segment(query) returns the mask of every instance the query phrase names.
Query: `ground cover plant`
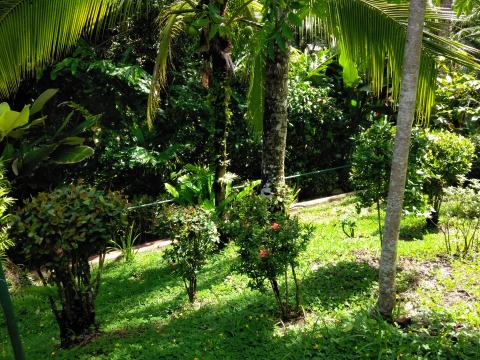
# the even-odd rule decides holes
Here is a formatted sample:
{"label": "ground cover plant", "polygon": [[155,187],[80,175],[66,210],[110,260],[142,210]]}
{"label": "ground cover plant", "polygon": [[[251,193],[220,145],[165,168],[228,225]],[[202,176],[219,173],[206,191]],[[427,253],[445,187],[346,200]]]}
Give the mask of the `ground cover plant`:
{"label": "ground cover plant", "polygon": [[[97,299],[97,317],[102,326],[102,333],[83,346],[65,350],[57,349],[59,338],[46,299],[51,292],[37,285],[19,289],[13,297],[28,358],[39,359],[177,359],[243,359],[247,358],[286,359],[316,358],[321,359],[398,359],[476,359],[480,350],[480,310],[479,261],[446,257],[442,234],[424,232],[425,220],[411,215],[402,221],[401,241],[399,245],[398,304],[395,313],[398,323],[390,324],[369,314],[376,300],[379,249],[375,209],[365,209],[358,216],[355,237],[347,237],[341,230],[341,215],[355,209],[354,199],[348,198],[339,202],[298,211],[302,221],[315,224],[315,235],[299,258],[298,276],[303,290],[303,319],[292,322],[282,322],[276,314],[276,305],[273,297],[248,288],[248,277],[231,271],[231,266],[238,260],[237,249],[231,245],[209,259],[200,271],[196,305],[189,305],[181,278],[173,275],[161,252],[139,254],[132,263],[107,262],[104,269],[102,287]],[[11,354],[4,326],[0,321],[0,357],[9,359]]]}

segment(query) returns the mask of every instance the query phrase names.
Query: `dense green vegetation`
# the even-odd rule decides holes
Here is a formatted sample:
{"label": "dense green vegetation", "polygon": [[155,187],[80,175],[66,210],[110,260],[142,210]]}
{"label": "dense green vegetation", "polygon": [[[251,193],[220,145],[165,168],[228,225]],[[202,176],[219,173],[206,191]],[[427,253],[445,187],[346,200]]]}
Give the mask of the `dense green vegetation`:
{"label": "dense green vegetation", "polygon": [[[474,359],[480,357],[480,182],[480,49],[478,39],[480,0],[101,0],[0,0],[0,95],[0,266],[8,271],[6,282],[0,270],[0,303],[7,316],[0,318],[0,357],[12,358],[5,327],[13,342],[16,360],[23,360],[8,297],[11,292],[28,358],[131,359],[172,358],[407,358]],[[356,193],[332,204],[292,211],[292,203],[352,191]],[[142,254],[138,246],[166,237],[165,249]]]}
{"label": "dense green vegetation", "polygon": [[[194,359],[243,358],[363,358],[407,358],[474,359],[480,350],[479,275],[479,262],[445,258],[442,235],[425,233],[423,220],[409,215],[402,223],[400,248],[399,303],[395,311],[398,315],[413,316],[413,323],[390,324],[369,315],[375,302],[378,277],[377,272],[379,249],[375,208],[363,212],[357,220],[357,236],[348,239],[340,230],[339,215],[354,209],[354,199],[348,198],[344,201],[299,211],[302,221],[314,222],[315,236],[301,256],[298,272],[303,290],[304,320],[283,323],[276,318],[276,307],[273,296],[247,288],[247,278],[230,270],[238,260],[234,246],[230,246],[211,258],[199,273],[197,303],[190,306],[180,277],[173,275],[175,268],[164,262],[162,252],[139,254],[133,263],[109,262],[105,264],[102,286],[97,299],[97,313],[103,331],[84,346],[68,350],[57,350],[58,335],[51,312],[45,299],[50,290],[35,286],[24,287],[15,294],[15,305],[18,311],[28,357],[36,359],[141,359],[164,358]],[[2,325],[0,354],[4,357],[11,353],[5,331]]]}

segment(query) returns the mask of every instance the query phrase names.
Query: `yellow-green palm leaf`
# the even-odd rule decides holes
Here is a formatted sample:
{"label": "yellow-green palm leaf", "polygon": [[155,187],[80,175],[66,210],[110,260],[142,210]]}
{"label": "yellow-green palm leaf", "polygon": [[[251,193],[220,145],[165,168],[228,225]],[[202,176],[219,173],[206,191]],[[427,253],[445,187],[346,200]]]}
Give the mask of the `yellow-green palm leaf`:
{"label": "yellow-green palm leaf", "polygon": [[60,55],[71,48],[83,34],[90,34],[101,29],[112,22],[138,11],[144,1],[126,0],[1,0],[0,5],[0,43],[2,47],[0,54],[0,97],[6,97],[15,91],[23,78],[37,74]]}
{"label": "yellow-green palm leaf", "polygon": [[[408,3],[397,4],[389,3],[383,0],[317,0],[312,2],[314,11],[326,33],[333,36],[345,64],[355,64],[356,68],[370,79],[374,91],[379,95],[385,85],[391,84],[392,97],[396,99],[400,91],[400,87],[409,7]],[[436,56],[442,56],[458,64],[474,68],[480,68],[479,62],[480,53],[475,49],[451,40],[438,36],[439,21],[452,19],[453,13],[441,9],[429,8],[426,14],[423,43],[421,68],[419,82],[417,107],[422,119],[428,119],[435,99],[436,73]]]}

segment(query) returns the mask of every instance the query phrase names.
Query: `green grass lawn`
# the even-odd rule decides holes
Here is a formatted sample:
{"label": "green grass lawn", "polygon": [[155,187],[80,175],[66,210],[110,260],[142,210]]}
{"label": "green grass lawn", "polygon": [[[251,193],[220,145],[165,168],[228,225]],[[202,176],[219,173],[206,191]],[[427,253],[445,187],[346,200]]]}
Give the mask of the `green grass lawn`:
{"label": "green grass lawn", "polygon": [[[28,359],[303,359],[480,359],[480,262],[478,258],[465,261],[445,257],[442,234],[428,234],[423,231],[423,220],[408,216],[403,222],[399,251],[401,259],[398,280],[399,302],[395,312],[398,317],[411,319],[411,324],[393,325],[369,315],[377,296],[377,271],[379,244],[375,210],[360,214],[354,240],[347,238],[342,232],[340,222],[344,213],[354,207],[351,197],[340,202],[298,211],[304,220],[316,224],[316,235],[301,258],[300,275],[303,289],[304,319],[285,324],[277,318],[273,295],[251,290],[247,287],[248,279],[230,271],[236,259],[234,246],[230,246],[212,258],[199,275],[198,302],[193,306],[189,304],[181,280],[164,261],[160,252],[138,255],[133,263],[111,262],[106,264],[101,290],[97,300],[97,318],[101,325],[101,334],[85,345],[67,350],[58,350],[58,331],[45,297],[49,290],[34,285],[16,291],[14,301]],[[4,321],[0,317],[0,359],[12,358]]]}

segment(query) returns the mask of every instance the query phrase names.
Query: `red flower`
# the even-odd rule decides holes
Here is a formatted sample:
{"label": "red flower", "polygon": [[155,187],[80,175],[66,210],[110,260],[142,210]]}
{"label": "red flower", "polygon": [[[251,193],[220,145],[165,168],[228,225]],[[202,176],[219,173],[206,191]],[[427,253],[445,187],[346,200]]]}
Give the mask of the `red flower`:
{"label": "red flower", "polygon": [[281,226],[279,226],[281,225],[277,223],[273,223],[271,226],[271,230],[272,229],[276,231],[279,230]]}
{"label": "red flower", "polygon": [[269,255],[267,251],[264,249],[260,249],[259,252],[259,256],[262,257],[267,257]]}

